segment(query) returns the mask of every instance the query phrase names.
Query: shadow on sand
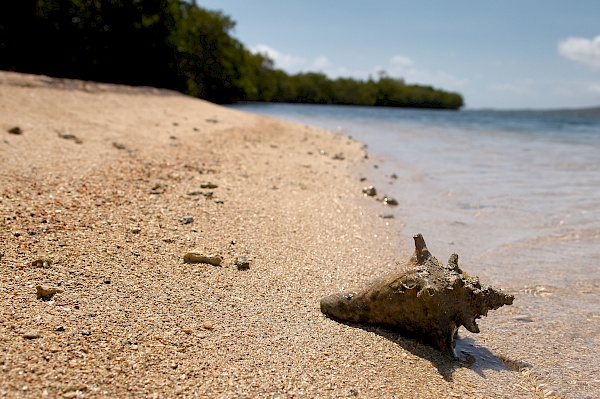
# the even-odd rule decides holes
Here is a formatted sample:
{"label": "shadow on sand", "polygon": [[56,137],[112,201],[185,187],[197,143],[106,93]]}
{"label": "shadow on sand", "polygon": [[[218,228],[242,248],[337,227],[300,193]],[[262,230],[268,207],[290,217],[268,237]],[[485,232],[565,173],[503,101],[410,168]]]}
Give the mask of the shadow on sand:
{"label": "shadow on sand", "polygon": [[416,338],[408,338],[396,332],[382,328],[382,327],[344,323],[350,327],[359,328],[376,334],[398,345],[407,351],[432,363],[432,364],[446,381],[451,382],[453,378],[454,371],[463,367],[470,369],[482,377],[486,379],[486,370],[503,371],[515,371],[515,369],[508,366],[501,359],[486,348],[476,345],[474,340],[469,337],[457,337],[455,351],[459,359],[451,359],[432,347],[421,341]]}

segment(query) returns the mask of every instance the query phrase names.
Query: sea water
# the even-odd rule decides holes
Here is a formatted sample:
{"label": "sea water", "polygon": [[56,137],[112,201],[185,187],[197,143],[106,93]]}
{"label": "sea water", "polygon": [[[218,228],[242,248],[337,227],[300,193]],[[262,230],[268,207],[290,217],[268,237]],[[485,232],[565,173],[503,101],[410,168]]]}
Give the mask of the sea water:
{"label": "sea water", "polygon": [[352,137],[368,146],[370,167],[364,173],[367,184],[375,186],[379,194],[386,194],[398,200],[399,207],[382,209],[382,213],[393,214],[402,225],[401,238],[409,245],[412,234],[423,233],[431,252],[444,262],[452,251],[458,253],[463,269],[480,277],[483,282],[502,287],[516,295],[514,310],[503,317],[501,327],[521,336],[514,355],[532,368],[537,384],[545,389],[570,397],[600,397],[600,220],[600,117],[569,112],[502,111],[480,110],[449,111],[347,106],[243,103],[232,108],[325,128]]}

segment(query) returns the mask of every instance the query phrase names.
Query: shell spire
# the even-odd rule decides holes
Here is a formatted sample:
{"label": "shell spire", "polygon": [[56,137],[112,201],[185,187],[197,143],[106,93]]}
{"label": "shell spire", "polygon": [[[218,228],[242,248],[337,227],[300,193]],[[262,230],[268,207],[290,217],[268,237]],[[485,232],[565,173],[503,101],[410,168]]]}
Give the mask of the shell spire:
{"label": "shell spire", "polygon": [[422,264],[432,256],[428,250],[423,237],[420,233],[413,236],[415,244],[415,251],[413,257],[414,258],[413,263]]}
{"label": "shell spire", "polygon": [[413,236],[415,244],[415,252],[403,267],[379,278],[360,290],[332,295],[323,298],[320,303],[321,311],[328,316],[339,321],[360,324],[379,325],[411,336],[420,338],[454,359],[455,337],[460,326],[474,333],[478,333],[479,329],[476,320],[488,312],[513,303],[515,297],[491,286],[482,286],[477,278],[470,277],[463,273],[458,264],[458,255],[452,254],[446,267],[440,263],[429,251],[421,234]]}

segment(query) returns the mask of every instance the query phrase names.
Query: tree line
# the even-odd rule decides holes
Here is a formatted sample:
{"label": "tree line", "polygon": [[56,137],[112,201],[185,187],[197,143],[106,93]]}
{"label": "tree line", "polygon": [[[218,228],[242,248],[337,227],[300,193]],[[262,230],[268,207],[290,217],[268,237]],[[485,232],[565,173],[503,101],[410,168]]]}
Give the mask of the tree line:
{"label": "tree line", "polygon": [[197,6],[195,2],[176,0],[9,0],[0,2],[0,69],[77,79],[168,88],[218,103],[249,101],[363,105],[457,109],[463,106],[462,95],[425,86],[405,84],[403,80],[381,74],[377,79],[359,80],[348,78],[332,79],[321,73],[309,73],[289,74],[275,67],[273,62],[267,55],[253,53],[231,34],[236,24],[229,16]]}

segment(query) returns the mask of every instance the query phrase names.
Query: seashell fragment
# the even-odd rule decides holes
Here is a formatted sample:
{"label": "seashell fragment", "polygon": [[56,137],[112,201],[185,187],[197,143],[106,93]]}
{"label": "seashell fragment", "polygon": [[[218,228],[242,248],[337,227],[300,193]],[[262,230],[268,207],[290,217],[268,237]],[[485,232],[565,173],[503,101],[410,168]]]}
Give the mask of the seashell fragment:
{"label": "seashell fragment", "polygon": [[37,298],[40,299],[47,300],[51,299],[53,295],[64,292],[65,291],[57,287],[54,287],[46,285],[36,285],[36,290]]}
{"label": "seashell fragment", "polygon": [[486,316],[488,312],[513,303],[514,296],[489,286],[482,286],[477,277],[470,277],[459,268],[458,255],[452,254],[446,266],[439,262],[428,250],[421,234],[413,236],[415,243],[415,252],[404,267],[381,277],[360,291],[336,294],[323,298],[320,303],[321,311],[328,316],[339,321],[360,324],[380,325],[413,337],[419,338],[435,347],[445,354],[453,358],[457,357],[454,351],[455,343],[454,339],[460,326],[464,326],[469,332],[478,333],[479,329],[475,319]]}
{"label": "seashell fragment", "polygon": [[222,259],[221,255],[215,254],[207,254],[196,248],[195,250],[185,253],[183,258],[185,263],[205,263],[210,264],[216,266],[220,266]]}

